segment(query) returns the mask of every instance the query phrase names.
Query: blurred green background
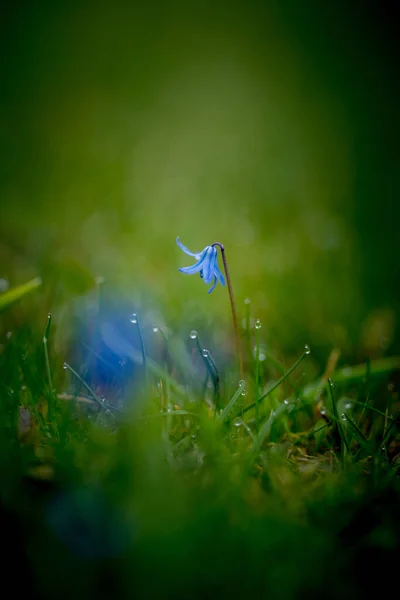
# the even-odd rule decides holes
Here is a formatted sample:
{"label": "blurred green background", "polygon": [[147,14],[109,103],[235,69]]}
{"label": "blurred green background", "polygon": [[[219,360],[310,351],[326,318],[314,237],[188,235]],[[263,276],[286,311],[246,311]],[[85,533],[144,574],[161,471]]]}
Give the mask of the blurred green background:
{"label": "blurred green background", "polygon": [[228,295],[220,286],[210,297],[199,278],[180,275],[177,268],[191,263],[174,244],[177,235],[194,251],[218,239],[225,244],[240,313],[246,296],[251,299],[253,315],[262,319],[268,344],[296,353],[307,342],[323,360],[332,346],[340,346],[345,360],[400,351],[396,333],[396,315],[398,308],[399,138],[398,85],[395,76],[396,57],[394,19],[387,4],[332,2],[318,3],[282,2],[182,3],[72,2],[3,2],[1,25],[0,275],[14,285],[40,274],[53,291],[40,305],[44,313],[92,290],[95,277],[103,276],[115,295],[147,309],[181,332],[216,324],[230,336]]}

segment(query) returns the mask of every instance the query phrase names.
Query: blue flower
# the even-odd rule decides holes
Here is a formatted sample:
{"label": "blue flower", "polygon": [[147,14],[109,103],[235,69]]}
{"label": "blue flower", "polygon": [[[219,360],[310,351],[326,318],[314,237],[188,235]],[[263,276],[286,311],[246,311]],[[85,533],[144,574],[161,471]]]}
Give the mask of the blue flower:
{"label": "blue flower", "polygon": [[179,237],[177,237],[176,241],[178,245],[186,254],[195,258],[197,262],[192,266],[180,268],[179,271],[191,275],[199,272],[201,277],[208,286],[214,278],[213,284],[208,291],[209,294],[215,289],[218,280],[223,285],[225,285],[225,280],[223,275],[218,267],[217,260],[218,262],[218,253],[215,246],[207,246],[199,253],[193,253],[180,242]]}

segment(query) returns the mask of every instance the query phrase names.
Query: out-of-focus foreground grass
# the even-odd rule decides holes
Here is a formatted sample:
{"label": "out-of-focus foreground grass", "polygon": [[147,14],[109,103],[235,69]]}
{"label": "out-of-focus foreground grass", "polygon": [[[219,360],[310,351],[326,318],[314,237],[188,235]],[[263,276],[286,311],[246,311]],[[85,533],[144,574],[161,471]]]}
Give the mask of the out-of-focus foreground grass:
{"label": "out-of-focus foreground grass", "polygon": [[245,298],[250,296],[254,309],[268,329],[268,342],[294,352],[307,341],[324,361],[328,350],[337,344],[349,358],[395,351],[398,267],[395,255],[398,214],[396,167],[397,137],[396,84],[390,77],[392,60],[385,31],[379,31],[379,15],[331,3],[318,9],[297,6],[295,2],[265,6],[253,3],[214,6],[177,4],[135,5],[121,0],[112,10],[107,3],[21,3],[4,6],[2,24],[2,114],[0,240],[1,276],[16,284],[38,275],[57,288],[51,298],[42,302],[43,315],[93,287],[93,277],[102,276],[116,293],[160,314],[173,328],[228,323],[226,295],[219,289],[209,298],[198,279],[180,276],[176,270],[186,262],[174,242],[177,234],[194,251],[217,239],[226,245],[240,312]]}

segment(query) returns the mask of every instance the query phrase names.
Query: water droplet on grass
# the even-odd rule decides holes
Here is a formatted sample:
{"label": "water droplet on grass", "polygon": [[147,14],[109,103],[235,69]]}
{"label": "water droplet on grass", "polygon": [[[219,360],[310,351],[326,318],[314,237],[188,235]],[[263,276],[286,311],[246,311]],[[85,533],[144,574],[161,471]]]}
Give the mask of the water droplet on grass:
{"label": "water droplet on grass", "polygon": [[192,339],[196,339],[197,337],[197,331],[193,330],[190,333],[190,338]]}
{"label": "water droplet on grass", "polygon": [[327,413],[327,411],[325,407],[321,407],[320,412],[321,415],[326,415]]}
{"label": "water droplet on grass", "polygon": [[68,364],[65,362],[64,361],[63,368],[65,370],[69,369],[68,368]]}
{"label": "water droplet on grass", "polygon": [[289,403],[289,400],[287,399],[286,399],[282,402],[286,405],[290,404]]}
{"label": "water droplet on grass", "polygon": [[247,392],[246,388],[246,384],[245,380],[240,380],[239,383],[239,387],[241,387],[242,388],[241,393],[242,396],[246,396]]}
{"label": "water droplet on grass", "polygon": [[255,323],[255,327],[257,330],[261,329],[262,325],[261,321],[258,318]]}
{"label": "water droplet on grass", "polygon": [[352,408],[352,404],[351,402],[347,402],[345,405],[345,409],[349,410],[350,409]]}
{"label": "water droplet on grass", "polygon": [[251,302],[252,301],[248,298],[245,298],[244,303],[244,304],[249,305]]}
{"label": "water droplet on grass", "polygon": [[132,313],[131,317],[130,318],[130,322],[133,324],[137,324],[137,315],[136,313]]}
{"label": "water droplet on grass", "polygon": [[206,359],[209,355],[209,351],[207,349],[203,349],[202,352],[203,357],[206,357]]}
{"label": "water droplet on grass", "polygon": [[346,415],[343,413],[341,415],[341,419],[344,421],[348,420],[347,419]]}
{"label": "water droplet on grass", "polygon": [[153,325],[152,328],[153,333],[157,333],[159,330],[159,328],[157,326]]}
{"label": "water droplet on grass", "polygon": [[242,425],[242,421],[241,418],[236,418],[233,424],[234,424],[235,427],[238,427]]}
{"label": "water droplet on grass", "polygon": [[305,354],[308,355],[311,353],[310,347],[306,344],[304,347]]}

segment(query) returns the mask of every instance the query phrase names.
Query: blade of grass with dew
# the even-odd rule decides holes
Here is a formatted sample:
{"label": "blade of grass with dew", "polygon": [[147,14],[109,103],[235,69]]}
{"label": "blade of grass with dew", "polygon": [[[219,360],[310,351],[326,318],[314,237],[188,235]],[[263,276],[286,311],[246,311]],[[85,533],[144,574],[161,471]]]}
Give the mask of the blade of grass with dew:
{"label": "blade of grass with dew", "polygon": [[255,369],[255,391],[256,395],[255,408],[256,427],[256,431],[258,434],[259,416],[259,399],[258,399],[260,391],[260,355],[261,333],[261,321],[257,320],[255,324],[256,334],[256,346]]}
{"label": "blade of grass with dew", "polygon": [[36,277],[30,281],[0,294],[0,313],[5,310],[9,307],[14,303],[22,298],[36,289],[41,285],[42,281],[40,277]]}
{"label": "blade of grass with dew", "polygon": [[219,377],[218,372],[216,366],[214,362],[210,360],[210,354],[208,350],[202,347],[199,338],[198,334],[196,334],[195,338],[190,338],[195,340],[196,347],[213,383],[215,392],[217,394],[219,383]]}
{"label": "blade of grass with dew", "polygon": [[[334,393],[334,382],[329,377],[328,382],[331,398],[332,407],[333,415],[337,430],[339,434],[340,442],[343,442],[346,449],[349,454],[350,452],[349,447],[340,421],[337,409],[336,401]],[[342,453],[342,447],[341,449],[341,455]]]}
{"label": "blade of grass with dew", "polygon": [[115,417],[110,410],[106,404],[102,402],[95,392],[91,388],[73,368],[72,366],[65,362],[64,363],[64,368],[70,371],[79,381],[85,388],[93,398],[98,405],[106,412],[115,418]]}
{"label": "blade of grass with dew", "polygon": [[372,455],[373,451],[372,445],[357,425],[348,415],[344,413],[345,417],[346,417],[346,421],[350,426],[353,431],[354,436],[362,448],[368,451]]}
{"label": "blade of grass with dew", "polygon": [[[284,381],[301,363],[308,354],[309,356],[309,350],[306,350],[302,355],[286,372],[278,381],[269,388],[265,394],[258,399],[259,403],[263,401],[269,395],[284,382]],[[256,406],[255,401],[243,409],[243,414],[247,412]]]}
{"label": "blade of grass with dew", "polygon": [[55,393],[53,386],[51,372],[48,350],[48,342],[52,320],[52,316],[49,312],[46,326],[45,333],[43,337],[43,348],[45,361],[45,365],[48,385],[49,391],[50,402],[48,402],[48,418],[51,423],[55,406],[54,405],[57,400],[57,396]]}
{"label": "blade of grass with dew", "polygon": [[246,383],[242,380],[240,383],[238,388],[229,402],[225,407],[219,416],[219,421],[222,423],[226,421],[229,415],[233,409],[239,398],[245,388]]}
{"label": "blade of grass with dew", "polygon": [[49,312],[44,336],[43,337],[43,342],[45,362],[47,378],[50,391],[53,396],[55,391],[53,389],[51,373],[49,360],[48,349],[48,342],[50,331],[52,321],[52,317]]}
{"label": "blade of grass with dew", "polygon": [[[85,404],[85,403],[90,404],[98,404],[94,399],[85,396],[63,393],[61,394],[57,394],[57,398],[60,400],[69,401],[73,401]],[[105,402],[102,402],[102,406],[107,409],[121,414],[127,414],[127,412],[119,408]]]}
{"label": "blade of grass with dew", "polygon": [[256,438],[253,446],[252,455],[252,461],[256,458],[264,442],[269,435],[273,424],[275,420],[287,411],[290,405],[288,401],[287,403],[282,403],[275,411],[271,411],[270,415],[264,423],[260,430],[260,431]]}
{"label": "blade of grass with dew", "polygon": [[130,321],[131,323],[136,325],[138,330],[139,336],[140,345],[142,357],[142,361],[145,381],[147,385],[148,379],[148,375],[147,358],[144,341],[142,329],[139,317],[136,313],[132,313]]}

